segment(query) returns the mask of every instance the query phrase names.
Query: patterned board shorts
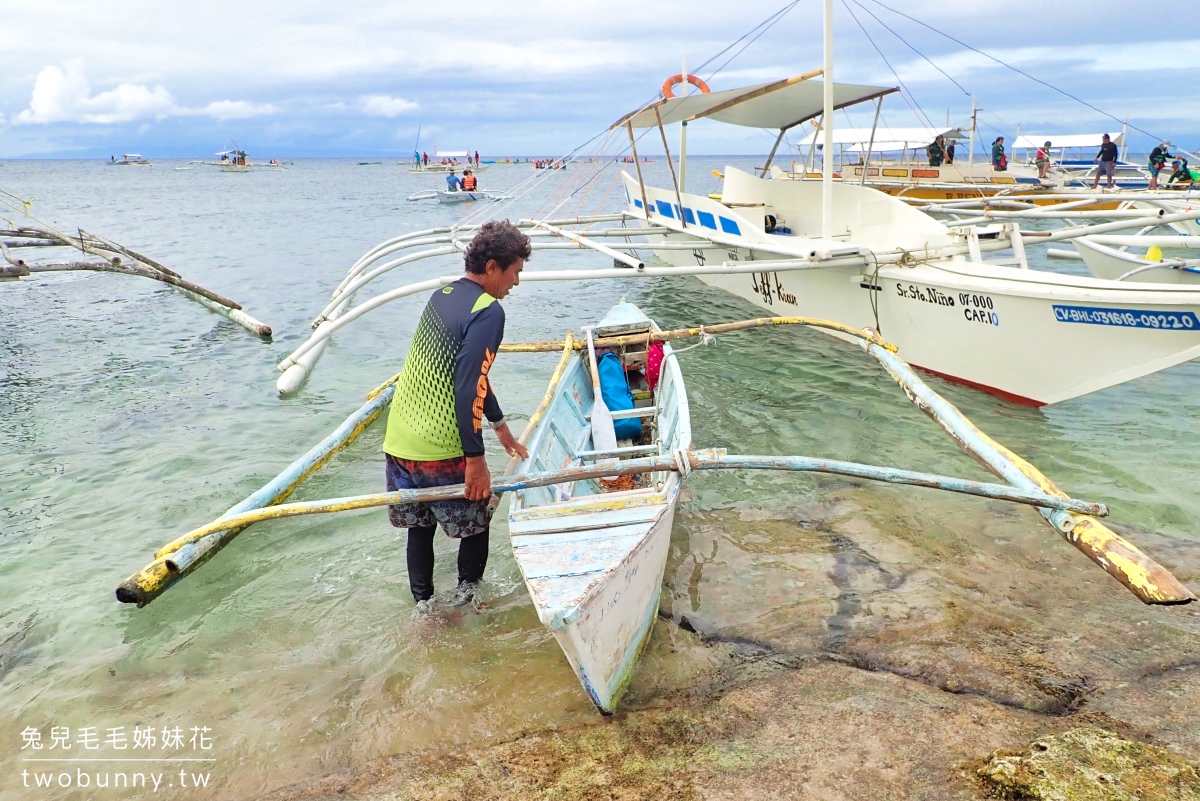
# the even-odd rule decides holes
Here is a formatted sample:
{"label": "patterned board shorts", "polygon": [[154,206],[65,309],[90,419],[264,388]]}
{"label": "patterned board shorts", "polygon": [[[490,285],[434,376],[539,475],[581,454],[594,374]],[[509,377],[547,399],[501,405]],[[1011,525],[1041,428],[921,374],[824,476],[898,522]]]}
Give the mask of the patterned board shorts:
{"label": "patterned board shorts", "polygon": [[[489,499],[478,501],[457,499],[425,503],[398,504],[389,506],[389,518],[392,525],[398,527],[432,527],[439,523],[447,535],[453,538],[469,537],[487,530],[493,511],[489,506]],[[413,461],[386,454],[386,488],[390,492],[402,489],[423,489],[463,483],[465,478],[465,457],[431,461]]]}

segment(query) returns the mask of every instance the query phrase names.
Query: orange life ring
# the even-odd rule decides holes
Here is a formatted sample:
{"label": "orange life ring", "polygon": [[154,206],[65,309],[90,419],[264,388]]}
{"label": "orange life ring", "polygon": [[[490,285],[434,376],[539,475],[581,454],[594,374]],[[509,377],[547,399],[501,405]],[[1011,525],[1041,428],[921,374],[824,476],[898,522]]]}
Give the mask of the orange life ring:
{"label": "orange life ring", "polygon": [[[672,90],[673,87],[684,82],[684,75],[680,73],[671,76],[665,80],[662,89],[663,97],[669,99],[675,97]],[[697,76],[689,74],[686,79],[688,83],[697,88],[702,93],[710,93],[710,88],[704,81]]]}

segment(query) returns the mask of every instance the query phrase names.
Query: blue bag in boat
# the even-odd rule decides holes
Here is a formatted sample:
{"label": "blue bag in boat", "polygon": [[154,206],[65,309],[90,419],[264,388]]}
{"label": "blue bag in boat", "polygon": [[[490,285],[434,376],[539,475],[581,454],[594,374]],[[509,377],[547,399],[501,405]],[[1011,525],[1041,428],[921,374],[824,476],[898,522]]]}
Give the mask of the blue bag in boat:
{"label": "blue bag in boat", "polygon": [[[610,412],[626,410],[634,408],[633,398],[623,366],[616,353],[608,352],[599,356],[597,367],[602,397]],[[642,430],[641,418],[614,419],[615,436],[619,440],[640,438]]]}

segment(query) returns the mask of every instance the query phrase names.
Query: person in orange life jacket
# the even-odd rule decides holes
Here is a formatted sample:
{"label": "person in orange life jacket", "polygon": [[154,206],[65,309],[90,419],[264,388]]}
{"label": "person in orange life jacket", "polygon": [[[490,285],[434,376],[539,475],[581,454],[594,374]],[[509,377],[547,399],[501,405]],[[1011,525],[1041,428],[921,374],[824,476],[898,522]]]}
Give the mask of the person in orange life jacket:
{"label": "person in orange life jacket", "polygon": [[1040,180],[1046,178],[1050,165],[1050,155],[1051,141],[1046,141],[1042,147],[1038,148],[1035,157],[1035,163],[1038,168],[1038,176]]}
{"label": "person in orange life jacket", "polygon": [[434,536],[437,524],[450,537],[459,539],[458,584],[453,603],[469,603],[484,572],[488,554],[491,484],[484,452],[483,426],[487,423],[509,456],[528,458],[528,452],[511,433],[491,385],[490,372],[503,338],[505,314],[499,302],[519,283],[520,272],[531,253],[530,239],[508,221],[491,221],[483,225],[465,250],[465,276],[432,294],[421,317],[394,391],[383,444],[387,490],[424,489],[456,484],[465,484],[464,499],[390,505],[389,516],[392,526],[407,528],[407,563],[410,588],[419,609],[427,612],[433,594]]}
{"label": "person in orange life jacket", "polygon": [[477,182],[475,177],[471,170],[465,170],[461,182],[461,189],[464,191],[475,191],[477,187]]}

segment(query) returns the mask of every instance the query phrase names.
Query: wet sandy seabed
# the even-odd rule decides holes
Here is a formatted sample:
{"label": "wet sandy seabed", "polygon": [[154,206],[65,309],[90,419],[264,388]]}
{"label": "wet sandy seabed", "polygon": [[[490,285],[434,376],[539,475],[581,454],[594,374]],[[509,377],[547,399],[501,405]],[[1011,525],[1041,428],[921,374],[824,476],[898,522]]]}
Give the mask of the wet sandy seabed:
{"label": "wet sandy seabed", "polygon": [[[987,795],[976,771],[996,749],[1021,749],[1037,736],[1095,725],[1132,740],[1160,744],[1193,761],[1200,758],[1200,607],[1147,607],[1023,510],[962,500],[961,528],[947,528],[944,504],[935,519],[899,515],[871,488],[869,500],[858,486],[827,482],[825,502],[785,510],[696,512],[684,507],[677,519],[662,611],[651,642],[618,716],[573,728],[533,730],[502,742],[415,751],[344,770],[321,781],[280,790],[273,799],[650,798],[973,799]],[[1136,530],[1122,529],[1190,585],[1200,580],[1200,545]]]}

